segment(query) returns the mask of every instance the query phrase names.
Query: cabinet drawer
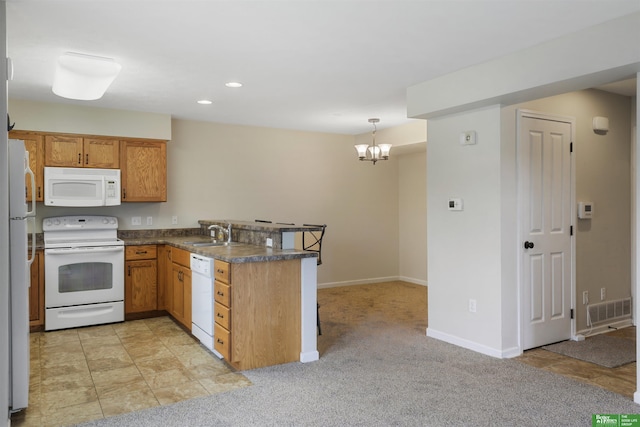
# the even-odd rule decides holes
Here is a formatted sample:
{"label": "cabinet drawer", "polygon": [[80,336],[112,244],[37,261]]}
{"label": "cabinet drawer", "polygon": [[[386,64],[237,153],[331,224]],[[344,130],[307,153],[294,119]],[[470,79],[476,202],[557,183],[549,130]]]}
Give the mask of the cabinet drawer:
{"label": "cabinet drawer", "polygon": [[214,297],[215,301],[227,307],[230,307],[230,297],[231,287],[221,282],[216,280],[214,284]]}
{"label": "cabinet drawer", "polygon": [[221,304],[216,302],[214,305],[214,321],[228,330],[230,330],[230,309],[226,307]]}
{"label": "cabinet drawer", "polygon": [[229,269],[230,264],[226,262],[218,260],[214,260],[214,275],[215,279],[224,283],[230,284],[230,267]]}
{"label": "cabinet drawer", "polygon": [[177,264],[179,264],[185,267],[190,268],[190,252],[177,248],[172,248],[172,261]]}
{"label": "cabinet drawer", "polygon": [[125,260],[151,259],[155,259],[157,256],[157,250],[156,245],[138,245],[134,246],[125,246]]}
{"label": "cabinet drawer", "polygon": [[230,335],[229,331],[221,326],[217,322],[214,325],[214,349],[220,353],[227,361],[231,362],[230,357],[230,348],[231,350],[230,341]]}

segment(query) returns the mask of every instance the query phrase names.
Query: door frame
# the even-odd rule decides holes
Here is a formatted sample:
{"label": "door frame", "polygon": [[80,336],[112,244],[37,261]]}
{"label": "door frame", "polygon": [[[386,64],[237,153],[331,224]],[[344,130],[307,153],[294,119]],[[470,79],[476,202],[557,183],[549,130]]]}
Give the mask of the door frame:
{"label": "door frame", "polygon": [[[524,250],[521,244],[523,229],[522,220],[524,213],[522,208],[523,202],[522,180],[520,174],[522,170],[520,153],[521,147],[521,141],[520,134],[523,118],[529,118],[568,123],[571,129],[571,141],[576,147],[576,119],[572,117],[526,109],[516,109],[516,164],[517,194],[517,229],[515,246],[517,251],[518,309],[518,343],[520,354],[524,350],[524,311],[523,307],[524,302],[524,270],[523,266]],[[570,240],[571,250],[571,281],[570,286],[571,300],[570,304],[574,314],[571,320],[571,327],[570,336],[572,340],[577,340],[576,331],[576,305],[577,301],[576,288],[576,188],[575,150],[570,157],[570,207],[571,225],[575,228]]]}

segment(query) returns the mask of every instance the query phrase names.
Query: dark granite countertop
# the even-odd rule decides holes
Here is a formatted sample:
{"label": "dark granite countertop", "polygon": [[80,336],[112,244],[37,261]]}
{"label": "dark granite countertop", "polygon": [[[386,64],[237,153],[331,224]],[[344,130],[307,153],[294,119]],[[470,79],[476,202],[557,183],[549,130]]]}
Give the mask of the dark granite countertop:
{"label": "dark granite countertop", "polygon": [[[318,257],[316,252],[288,249],[280,249],[246,243],[236,243],[232,246],[219,246],[199,247],[183,243],[186,242],[208,242],[212,238],[202,234],[202,228],[187,228],[183,229],[118,230],[118,237],[123,240],[126,246],[133,245],[149,245],[166,244],[204,256],[232,263],[259,262],[296,259]],[[252,230],[275,230],[295,232],[317,230],[317,227],[294,226],[283,224],[257,223],[231,220],[232,226],[237,229]],[[36,249],[44,249],[43,233],[37,233],[36,238]],[[200,225],[224,224],[224,221],[200,221]]]}
{"label": "dark granite countertop", "polygon": [[167,244],[194,253],[207,257],[213,258],[232,263],[260,262],[297,259],[316,257],[317,253],[313,252],[296,250],[284,250],[242,243],[236,243],[232,246],[219,246],[197,247],[183,242],[207,242],[211,240],[210,237],[198,235],[176,236],[148,236],[144,237],[122,238],[126,245],[136,245]]}
{"label": "dark granite countertop", "polygon": [[319,231],[323,228],[319,225],[300,225],[281,223],[276,223],[253,221],[223,220],[198,220],[199,224],[206,226],[215,224],[224,226],[226,223],[230,223],[234,229],[238,229],[254,231],[266,231],[289,232]]}

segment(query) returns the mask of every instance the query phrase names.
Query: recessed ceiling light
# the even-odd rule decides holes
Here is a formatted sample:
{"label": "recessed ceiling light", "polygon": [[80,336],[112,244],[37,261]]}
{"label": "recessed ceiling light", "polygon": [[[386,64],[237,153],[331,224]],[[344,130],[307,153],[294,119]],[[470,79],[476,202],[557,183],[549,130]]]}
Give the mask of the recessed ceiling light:
{"label": "recessed ceiling light", "polygon": [[228,82],[224,85],[230,88],[237,88],[242,87],[242,83],[238,82]]}
{"label": "recessed ceiling light", "polygon": [[208,105],[212,104],[212,101],[204,99],[200,100],[198,100],[197,103],[203,105]]}

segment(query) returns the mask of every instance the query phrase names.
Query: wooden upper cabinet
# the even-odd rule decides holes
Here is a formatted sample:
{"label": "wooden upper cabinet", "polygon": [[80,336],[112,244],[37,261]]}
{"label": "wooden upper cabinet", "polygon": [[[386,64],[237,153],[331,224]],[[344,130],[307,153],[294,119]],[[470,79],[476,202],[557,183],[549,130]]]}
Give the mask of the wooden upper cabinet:
{"label": "wooden upper cabinet", "polygon": [[70,137],[54,135],[47,135],[45,138],[45,166],[56,167],[83,167],[82,157],[83,151],[83,137]]}
{"label": "wooden upper cabinet", "polygon": [[[10,139],[15,139],[24,141],[25,147],[29,154],[30,169],[34,172],[36,188],[36,201],[42,202],[44,199],[44,139],[43,135],[36,134],[28,132],[16,131],[12,131],[8,134]],[[31,183],[30,178],[27,177],[25,181],[26,200],[31,201]]]}
{"label": "wooden upper cabinet", "polygon": [[45,166],[62,167],[119,168],[119,140],[98,138],[87,138],[71,136],[57,135],[45,135],[45,157],[44,162]]}
{"label": "wooden upper cabinet", "polygon": [[121,198],[123,202],[155,202],[167,200],[166,149],[166,141],[120,141],[120,150],[121,188],[122,193]]}
{"label": "wooden upper cabinet", "polygon": [[84,138],[83,144],[84,162],[84,167],[101,168],[119,168],[119,140],[100,139],[90,138]]}

